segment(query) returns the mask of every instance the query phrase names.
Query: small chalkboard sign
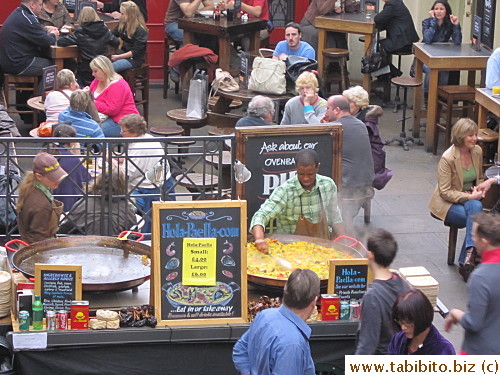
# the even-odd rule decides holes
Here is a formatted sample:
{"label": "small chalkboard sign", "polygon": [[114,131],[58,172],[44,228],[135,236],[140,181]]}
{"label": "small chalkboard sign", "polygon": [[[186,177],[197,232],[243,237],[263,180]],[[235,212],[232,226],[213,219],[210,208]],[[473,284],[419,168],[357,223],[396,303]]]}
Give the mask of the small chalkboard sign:
{"label": "small chalkboard sign", "polygon": [[77,4],[78,0],[64,0],[63,2],[64,6],[69,10],[67,11],[74,12],[77,8]]}
{"label": "small chalkboard sign", "polygon": [[473,27],[472,44],[472,48],[477,51],[481,50],[481,44],[482,24],[482,18],[477,15],[473,17]]}
{"label": "small chalkboard sign", "polygon": [[240,67],[239,84],[241,88],[248,88],[248,82],[251,71],[250,60],[250,54],[247,52],[242,51],[240,56],[241,58]]}
{"label": "small chalkboard sign", "polygon": [[[494,45],[495,27],[496,5],[496,0],[477,0],[476,5],[476,10],[475,15],[479,17],[481,21],[480,35],[480,39],[481,45],[485,47],[489,50],[493,50]],[[477,38],[476,29],[477,31],[475,18],[473,21],[473,37]]]}
{"label": "small chalkboard sign", "polygon": [[247,322],[246,229],[246,201],[204,201],[200,202],[153,202],[152,258],[153,302],[159,325],[198,325]]}
{"label": "small chalkboard sign", "polygon": [[70,312],[71,306],[71,301],[76,300],[81,300],[82,296],[82,265],[67,265],[41,264],[37,263],[35,266],[35,295],[41,295],[42,302],[44,307],[44,312],[51,310],[57,311],[64,310]]}
{"label": "small chalkboard sign", "polygon": [[85,1],[77,0],[77,7],[75,11],[75,17],[73,18],[77,19],[81,10],[85,7],[92,7],[96,12],[97,10],[97,3],[95,2],[89,1]]}
{"label": "small chalkboard sign", "polygon": [[234,3],[234,9],[235,19],[239,19],[239,15],[241,10],[241,0],[235,0]]}
{"label": "small chalkboard sign", "polygon": [[[236,184],[237,196],[246,199],[248,203],[248,221],[277,187],[296,174],[294,157],[297,152],[303,149],[313,149],[319,154],[320,160],[319,174],[332,178],[340,190],[342,171],[342,126],[335,124],[315,125],[257,126],[236,128],[237,159],[243,163],[251,173],[251,179],[244,184]],[[246,195],[247,191],[252,193]]]}
{"label": "small chalkboard sign", "polygon": [[368,259],[334,259],[330,260],[330,264],[328,286],[328,294],[336,294],[340,296],[341,300],[349,301],[353,300],[360,301],[367,289],[369,283],[373,282],[373,277],[372,272],[368,265]]}
{"label": "small chalkboard sign", "polygon": [[47,92],[49,92],[55,89],[55,85],[57,73],[57,67],[56,65],[52,65],[42,69],[42,103],[43,101],[44,103]]}

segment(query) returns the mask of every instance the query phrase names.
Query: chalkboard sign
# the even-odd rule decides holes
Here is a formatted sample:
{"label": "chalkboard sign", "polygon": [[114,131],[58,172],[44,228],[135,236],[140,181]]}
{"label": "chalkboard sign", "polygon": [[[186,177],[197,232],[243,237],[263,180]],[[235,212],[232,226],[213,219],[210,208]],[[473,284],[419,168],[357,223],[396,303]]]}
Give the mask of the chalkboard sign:
{"label": "chalkboard sign", "polygon": [[95,2],[89,1],[85,1],[77,0],[77,7],[75,11],[75,15],[74,17],[76,20],[79,16],[80,11],[85,7],[92,7],[96,12],[97,10],[97,3]]}
{"label": "chalkboard sign", "polygon": [[155,312],[160,325],[180,325],[203,324],[239,323],[247,321],[246,237],[246,201],[204,201],[202,202],[154,202],[153,207],[153,247],[152,271]]}
{"label": "chalkboard sign", "polygon": [[240,56],[241,56],[239,83],[241,88],[247,88],[248,86],[248,82],[250,74],[250,54],[247,52],[242,51]]}
{"label": "chalkboard sign", "polygon": [[82,290],[81,265],[65,265],[43,264],[36,263],[35,266],[35,294],[40,295],[44,308],[44,312],[52,310],[56,311],[63,310],[70,312],[71,305],[71,301],[76,300],[81,300],[82,296]]}
{"label": "chalkboard sign", "polygon": [[56,65],[52,65],[42,69],[42,101],[44,101],[46,96],[47,92],[51,91],[55,89],[55,85],[57,72],[57,67]]}
{"label": "chalkboard sign", "polygon": [[75,11],[77,8],[77,4],[78,0],[64,0],[63,3],[68,10],[69,11]]}
{"label": "chalkboard sign", "polygon": [[481,50],[481,45],[482,25],[482,18],[477,15],[473,17],[473,30],[472,45],[473,49],[478,51]]}
{"label": "chalkboard sign", "polygon": [[[496,0],[478,0],[476,8],[476,16],[480,17],[482,21],[481,28],[481,44],[491,51],[494,45],[494,26],[496,11]],[[473,35],[475,27],[473,23]]]}
{"label": "chalkboard sign", "polygon": [[373,276],[368,264],[367,259],[332,259],[330,262],[330,267],[328,285],[328,293],[331,294],[335,293],[340,296],[341,300],[349,301],[352,300],[360,301],[367,289],[368,284],[372,282]]}
{"label": "chalkboard sign", "polygon": [[[244,184],[236,184],[237,197],[248,200],[248,220],[250,221],[254,214],[271,194],[274,189],[296,174],[294,157],[297,152],[307,148],[315,150],[320,155],[320,163],[319,174],[330,177],[335,181],[338,189],[340,189],[342,172],[342,125],[323,124],[319,125],[256,126],[236,128],[237,159],[246,165],[252,175],[251,179]],[[252,194],[246,194],[247,190]]]}

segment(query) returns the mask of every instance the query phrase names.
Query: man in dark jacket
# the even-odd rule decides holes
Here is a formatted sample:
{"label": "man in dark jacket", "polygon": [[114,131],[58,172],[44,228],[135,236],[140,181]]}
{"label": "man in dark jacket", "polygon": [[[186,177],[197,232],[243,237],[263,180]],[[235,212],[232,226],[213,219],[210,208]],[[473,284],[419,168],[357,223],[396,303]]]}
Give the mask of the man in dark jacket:
{"label": "man in dark jacket", "polygon": [[21,5],[12,12],[3,25],[0,35],[0,64],[3,72],[16,75],[36,75],[41,76],[43,68],[52,65],[52,61],[41,56],[48,56],[48,48],[56,43],[56,38],[59,34],[58,29],[51,29],[49,33],[40,25],[37,16],[41,11],[42,7],[42,0],[22,0]]}
{"label": "man in dark jacket", "polygon": [[402,0],[383,0],[385,3],[383,10],[375,16],[374,21],[379,31],[387,30],[387,35],[385,40],[381,41],[382,46],[388,53],[405,52],[411,52],[411,47],[413,43],[419,41],[419,37],[417,33],[410,13],[408,9],[404,4]]}

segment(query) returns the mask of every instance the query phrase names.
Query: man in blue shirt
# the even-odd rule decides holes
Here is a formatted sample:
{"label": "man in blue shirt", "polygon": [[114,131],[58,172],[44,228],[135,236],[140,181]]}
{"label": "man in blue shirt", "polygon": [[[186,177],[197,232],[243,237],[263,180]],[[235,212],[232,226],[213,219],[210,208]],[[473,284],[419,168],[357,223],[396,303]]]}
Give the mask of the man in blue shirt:
{"label": "man in blue shirt", "polygon": [[279,42],[276,46],[273,58],[275,59],[286,60],[289,55],[293,55],[305,57],[311,59],[315,60],[315,52],[311,45],[301,40],[302,35],[300,25],[293,22],[289,22],[285,27],[285,40]]}
{"label": "man in blue shirt", "polygon": [[495,50],[489,58],[487,62],[486,75],[486,88],[491,89],[495,86],[500,86],[500,47],[495,49]]}
{"label": "man in blue shirt", "polygon": [[320,279],[312,270],[297,269],[292,272],[284,288],[283,305],[279,308],[268,309],[260,312],[257,316],[247,332],[238,340],[233,349],[233,361],[237,370],[242,374],[250,374],[269,375],[273,374],[294,375],[315,375],[315,370],[308,340],[311,334],[311,329],[305,322],[309,317],[315,307],[320,291]]}

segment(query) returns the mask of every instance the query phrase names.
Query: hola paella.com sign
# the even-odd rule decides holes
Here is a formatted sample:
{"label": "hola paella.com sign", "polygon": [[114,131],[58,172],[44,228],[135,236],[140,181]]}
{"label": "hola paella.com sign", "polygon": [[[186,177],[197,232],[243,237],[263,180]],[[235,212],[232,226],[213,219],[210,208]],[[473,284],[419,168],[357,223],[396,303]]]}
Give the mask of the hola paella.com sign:
{"label": "hola paella.com sign", "polygon": [[246,238],[246,202],[238,201],[204,201],[202,202],[159,202],[154,204],[153,221],[153,262],[154,302],[156,313],[160,324],[219,324],[225,322],[246,322],[246,254],[245,250]]}

